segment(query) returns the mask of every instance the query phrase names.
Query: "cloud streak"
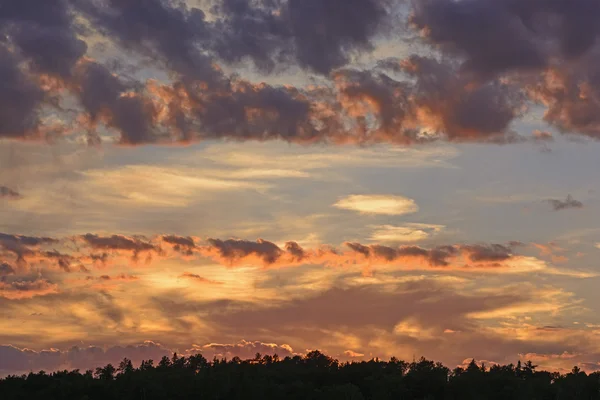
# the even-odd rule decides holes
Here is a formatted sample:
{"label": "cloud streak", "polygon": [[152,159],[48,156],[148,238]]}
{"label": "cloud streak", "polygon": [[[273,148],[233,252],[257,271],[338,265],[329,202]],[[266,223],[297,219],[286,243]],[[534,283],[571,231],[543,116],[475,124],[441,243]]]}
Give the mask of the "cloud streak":
{"label": "cloud streak", "polygon": [[333,206],[339,209],[354,211],[365,214],[396,215],[403,215],[417,212],[419,208],[414,200],[402,196],[382,195],[351,195],[337,201]]}
{"label": "cloud streak", "polygon": [[550,205],[554,211],[558,211],[570,209],[578,209],[583,208],[583,203],[575,199],[569,194],[565,200],[551,199],[547,200]]}

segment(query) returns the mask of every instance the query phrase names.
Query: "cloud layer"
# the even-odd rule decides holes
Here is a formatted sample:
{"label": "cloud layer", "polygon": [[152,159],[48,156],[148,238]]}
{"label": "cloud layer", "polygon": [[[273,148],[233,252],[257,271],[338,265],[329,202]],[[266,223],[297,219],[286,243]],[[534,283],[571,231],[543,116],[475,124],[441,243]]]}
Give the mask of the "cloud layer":
{"label": "cloud layer", "polygon": [[[471,0],[460,2],[433,0],[411,2],[408,20],[398,6],[385,0],[268,1],[220,0],[203,9],[164,0],[116,2],[109,1],[49,0],[40,11],[31,5],[7,6],[3,27],[1,75],[7,83],[0,91],[5,116],[0,115],[0,136],[7,138],[54,138],[85,131],[91,144],[99,142],[102,125],[117,135],[117,142],[126,145],[199,141],[208,139],[253,140],[280,140],[296,143],[416,143],[439,139],[503,143],[524,140],[512,127],[534,103],[546,107],[545,121],[566,133],[577,133],[597,138],[598,83],[593,71],[598,61],[597,31],[593,22],[600,9],[587,0],[530,1],[522,4],[512,1]],[[324,84],[299,86],[256,83],[224,71],[249,66],[266,76],[297,68],[322,77]],[[373,53],[381,39],[392,43],[407,39],[434,55],[426,57],[414,54],[402,59],[390,55],[367,68],[353,65],[360,56]],[[168,80],[146,79],[126,71],[133,62],[170,75]],[[105,62],[94,41],[118,54],[118,63]]]}

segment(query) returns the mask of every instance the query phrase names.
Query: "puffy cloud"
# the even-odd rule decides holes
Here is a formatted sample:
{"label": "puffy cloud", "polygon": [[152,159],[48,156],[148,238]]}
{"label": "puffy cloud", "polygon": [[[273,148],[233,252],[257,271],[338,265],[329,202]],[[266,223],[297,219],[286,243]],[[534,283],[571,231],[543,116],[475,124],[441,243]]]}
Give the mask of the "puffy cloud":
{"label": "puffy cloud", "polygon": [[351,195],[337,201],[333,206],[340,209],[355,211],[366,214],[401,215],[414,213],[420,210],[414,200],[402,196],[382,195]]}
{"label": "puffy cloud", "polygon": [[266,264],[273,264],[280,258],[283,252],[278,246],[271,242],[259,239],[255,242],[231,239],[226,240],[216,239],[208,239],[209,245],[209,251],[214,250],[221,257],[232,262],[252,256],[262,260]]}
{"label": "puffy cloud", "polygon": [[43,92],[27,75],[18,65],[20,61],[18,57],[4,46],[0,43],[0,77],[4,83],[0,95],[0,138],[15,138],[19,139],[35,137],[39,136],[40,120],[39,112],[44,96]]}
{"label": "puffy cloud", "polygon": [[458,254],[458,249],[454,246],[442,246],[431,249],[426,249],[416,246],[403,246],[395,248],[379,245],[363,245],[359,243],[345,243],[349,248],[355,252],[361,254],[370,260],[380,260],[383,262],[391,262],[416,260],[421,259],[431,266],[449,266],[449,258]]}
{"label": "puffy cloud", "polygon": [[[294,241],[288,241],[281,245],[264,239],[253,241],[238,239],[225,239],[209,238],[205,240],[174,235],[159,235],[152,238],[137,236],[112,235],[104,236],[89,234],[63,239],[0,234],[0,247],[20,265],[54,267],[65,272],[89,272],[89,267],[98,264],[107,265],[111,260],[126,256],[136,262],[142,254],[146,255],[147,264],[151,263],[153,255],[168,258],[180,258],[188,260],[200,258],[208,258],[226,267],[249,266],[274,268],[295,267],[306,265],[320,265],[332,267],[356,267],[367,271],[377,267],[391,267],[410,270],[449,270],[466,272],[512,273],[539,272],[584,278],[594,275],[583,271],[569,271],[556,268],[539,259],[516,254],[515,249],[524,245],[515,241],[504,244],[462,244],[440,245],[427,248],[415,245],[392,246],[378,243],[363,244],[358,242],[346,242],[343,247],[324,245],[313,247],[304,247]],[[63,252],[45,249],[42,247],[52,245],[68,249],[73,240],[83,246]],[[440,230],[441,226],[422,224],[407,224],[415,229],[427,229]],[[179,276],[185,279],[215,283],[190,273]],[[398,238],[394,229],[394,237],[381,241],[390,243],[407,241],[405,237]],[[173,247],[174,252],[165,252],[160,246],[165,243]],[[554,257],[552,261],[559,262],[565,259]],[[416,238],[409,235],[411,241]]]}
{"label": "puffy cloud", "polygon": [[174,235],[166,235],[161,238],[166,243],[172,245],[173,249],[177,252],[187,255],[192,255],[194,250],[196,246],[194,238],[190,237],[186,237]]}
{"label": "puffy cloud", "polygon": [[492,244],[490,245],[468,245],[462,246],[462,249],[467,252],[469,260],[475,262],[486,261],[493,262],[497,262],[504,261],[508,259],[512,256],[512,252],[510,248],[506,246],[498,244]]}
{"label": "puffy cloud", "polygon": [[16,262],[21,265],[26,263],[26,258],[38,254],[38,249],[43,245],[54,244],[60,241],[56,239],[47,237],[39,237],[8,234],[0,233],[0,249],[5,254],[13,255],[16,259]]}
{"label": "puffy cloud", "polygon": [[136,259],[140,253],[149,253],[154,252],[159,253],[161,252],[160,247],[150,242],[144,240],[144,238],[130,237],[121,235],[101,236],[94,234],[86,234],[78,237],[78,239],[82,241],[95,250],[122,251],[131,252],[134,259]]}
{"label": "puffy cloud", "polygon": [[[356,56],[371,51],[377,38],[393,30],[391,17],[403,15],[389,0],[223,0],[200,9],[179,1],[48,0],[42,6],[6,4],[2,18],[0,75],[6,83],[0,92],[0,137],[23,139],[88,132],[90,142],[97,143],[102,126],[117,133],[122,146],[221,139],[248,141],[280,140],[295,143],[417,143],[440,139],[500,143],[524,140],[512,130],[513,123],[523,115],[530,100],[547,106],[545,120],[563,131],[598,137],[598,80],[595,72],[598,61],[596,18],[600,8],[593,0],[534,0],[523,2],[511,0],[413,1],[409,29],[421,32],[423,50],[439,50],[430,57],[410,56],[404,60],[384,59],[370,70],[349,68]],[[292,65],[321,75],[324,84],[304,86],[256,84],[224,71],[250,60],[263,72],[272,73]],[[113,44],[118,53],[167,73],[169,82],[144,81],[138,76],[128,76],[120,65],[91,59],[86,40]],[[56,113],[62,122],[54,124],[47,111]],[[75,108],[64,107],[67,99]]]}
{"label": "puffy cloud", "polygon": [[568,209],[578,209],[583,207],[583,203],[575,199],[569,194],[565,200],[552,199],[546,200],[552,207],[554,211],[558,211]]}
{"label": "puffy cloud", "polygon": [[600,7],[597,3],[587,0],[555,0],[549,1],[537,0],[522,2],[510,0],[472,0],[457,2],[442,0],[413,1],[413,13],[412,22],[430,42],[439,46],[445,51],[465,59],[465,68],[484,75],[494,74],[507,71],[520,71],[543,68],[554,57],[571,60],[581,56],[591,49],[594,44],[599,32],[593,21],[594,16],[600,14]]}
{"label": "puffy cloud", "polygon": [[90,116],[90,129],[100,121],[107,126],[115,129],[121,133],[120,143],[126,145],[133,145],[153,142],[157,140],[157,133],[153,127],[158,111],[154,103],[147,97],[134,91],[132,85],[126,84],[105,67],[95,62],[88,62],[82,64],[78,69],[76,77],[76,92],[80,96],[81,104]]}
{"label": "puffy cloud", "polygon": [[597,139],[600,135],[600,122],[596,112],[600,104],[600,79],[597,73],[597,66],[600,61],[600,51],[597,47],[574,63],[560,63],[550,67],[536,79],[525,79],[528,94],[532,100],[546,108],[544,120],[553,125],[560,131],[567,134],[579,133]]}
{"label": "puffy cloud", "polygon": [[351,51],[369,49],[371,46],[370,39],[381,25],[386,13],[384,6],[386,2],[378,0],[289,0],[288,5],[291,29],[294,35],[295,48],[297,52],[296,56],[301,66],[307,66],[320,73],[327,73],[334,68],[347,64]]}
{"label": "puffy cloud", "polygon": [[413,98],[417,123],[435,133],[445,135],[448,139],[458,141],[497,141],[501,143],[518,139],[509,131],[511,123],[521,115],[523,111],[525,98],[518,88],[505,81],[496,79],[485,82],[479,82],[459,73],[453,63],[441,62],[431,58],[414,56],[403,62],[403,71],[416,80]]}
{"label": "puffy cloud", "polygon": [[545,65],[546,57],[542,50],[542,46],[536,41],[523,16],[519,15],[515,1],[473,0],[457,2],[442,0],[426,0],[424,1],[413,1],[413,15],[411,21],[414,26],[423,33],[428,41],[441,47],[444,51],[452,53],[465,59],[464,68],[487,76],[516,69],[539,68]]}
{"label": "puffy cloud", "polygon": [[68,1],[60,0],[49,0],[39,7],[29,1],[19,4],[15,2],[5,2],[3,17],[3,31],[19,49],[23,55],[32,65],[33,69],[44,73],[65,76],[69,75],[73,66],[86,51],[87,47],[86,43],[78,38],[73,22],[73,18]]}

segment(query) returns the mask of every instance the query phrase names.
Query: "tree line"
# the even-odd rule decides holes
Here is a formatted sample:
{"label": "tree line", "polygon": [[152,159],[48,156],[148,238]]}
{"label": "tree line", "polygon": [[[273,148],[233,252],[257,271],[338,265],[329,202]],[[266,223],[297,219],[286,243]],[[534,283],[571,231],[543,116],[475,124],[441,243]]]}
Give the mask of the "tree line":
{"label": "tree line", "polygon": [[82,372],[77,370],[48,373],[42,371],[18,376],[12,375],[0,380],[0,398],[4,400],[54,399],[69,400],[112,400],[255,399],[340,400],[386,399],[403,400],[485,400],[489,399],[532,400],[577,400],[600,399],[600,371],[588,374],[575,367],[567,374],[537,370],[531,362],[486,367],[473,361],[466,367],[458,367],[451,370],[442,364],[423,358],[409,363],[392,357],[388,362],[377,359],[359,362],[341,362],[318,351],[313,351],[304,356],[284,357],[257,354],[253,359],[245,360],[235,357],[229,360],[216,358],[210,361],[201,355],[164,357],[156,364],[151,360],[145,360],[136,368],[130,359],[124,359],[117,367],[111,364]]}

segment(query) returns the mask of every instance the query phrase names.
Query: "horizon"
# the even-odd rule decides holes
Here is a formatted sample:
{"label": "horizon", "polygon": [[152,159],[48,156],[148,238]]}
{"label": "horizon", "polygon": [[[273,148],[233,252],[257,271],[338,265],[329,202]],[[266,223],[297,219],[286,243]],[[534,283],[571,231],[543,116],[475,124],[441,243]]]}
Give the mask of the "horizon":
{"label": "horizon", "polygon": [[600,265],[600,77],[599,3],[588,0],[195,0],[56,0],[34,1],[0,0],[0,79],[0,377],[32,370],[52,370],[161,357],[165,353],[202,351],[212,356],[301,355],[315,348],[341,361],[425,357],[454,367],[474,358],[487,364],[531,361],[542,369],[567,373],[575,366],[586,372],[600,371]]}

